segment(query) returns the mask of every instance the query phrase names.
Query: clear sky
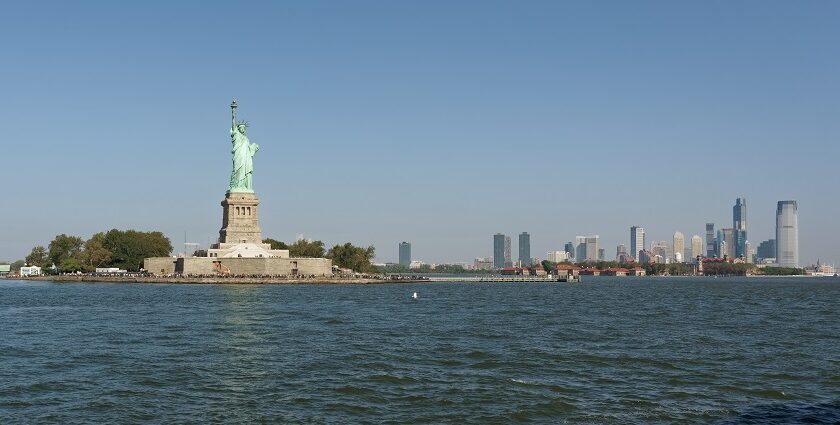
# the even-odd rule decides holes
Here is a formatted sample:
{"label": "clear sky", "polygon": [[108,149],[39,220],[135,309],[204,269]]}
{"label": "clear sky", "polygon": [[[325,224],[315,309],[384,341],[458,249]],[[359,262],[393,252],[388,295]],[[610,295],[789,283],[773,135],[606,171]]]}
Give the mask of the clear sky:
{"label": "clear sky", "polygon": [[316,2],[21,2],[4,4],[0,77],[4,195],[0,212],[0,259],[15,260],[60,232],[82,236],[113,228],[164,231],[179,250],[184,236],[205,246],[219,236],[222,201],[230,174],[229,102],[236,97],[240,116],[250,122],[249,137],[262,148],[255,158],[254,186],[260,199],[263,236],[290,241],[298,234],[332,243],[375,244],[378,261],[396,261],[398,241],[411,241],[414,257],[428,262],[465,261],[492,254],[492,234],[530,232],[533,256],[542,256],[578,235],[598,234],[609,258],[618,243],[629,244],[629,226],[645,226],[649,240],[670,240],[674,231],[702,235],[706,221],[730,228],[735,198],[747,197],[749,240],[754,244],[774,236],[775,202],[792,198],[799,202],[801,260],[840,262],[837,177],[840,122],[840,2],[833,1],[596,1],[380,1]]}

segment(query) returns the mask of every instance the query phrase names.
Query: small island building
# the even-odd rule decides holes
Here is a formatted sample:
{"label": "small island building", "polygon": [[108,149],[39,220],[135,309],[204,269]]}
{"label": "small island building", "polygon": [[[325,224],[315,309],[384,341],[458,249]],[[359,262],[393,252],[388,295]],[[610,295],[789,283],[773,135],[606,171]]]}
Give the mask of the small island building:
{"label": "small island building", "polygon": [[624,268],[608,268],[608,269],[601,271],[601,275],[608,276],[627,276],[628,272],[628,269]]}
{"label": "small island building", "polygon": [[37,266],[23,266],[20,270],[19,275],[22,277],[34,277],[43,275],[42,268]]}
{"label": "small island building", "polygon": [[646,272],[644,268],[640,267],[637,266],[628,270],[627,275],[632,276],[645,276]]}
{"label": "small island building", "polygon": [[560,264],[555,266],[554,272],[559,278],[574,279],[579,277],[581,269],[580,267],[566,264]]}
{"label": "small island building", "polygon": [[596,276],[600,276],[601,272],[598,268],[594,267],[591,267],[580,270],[580,275]]}

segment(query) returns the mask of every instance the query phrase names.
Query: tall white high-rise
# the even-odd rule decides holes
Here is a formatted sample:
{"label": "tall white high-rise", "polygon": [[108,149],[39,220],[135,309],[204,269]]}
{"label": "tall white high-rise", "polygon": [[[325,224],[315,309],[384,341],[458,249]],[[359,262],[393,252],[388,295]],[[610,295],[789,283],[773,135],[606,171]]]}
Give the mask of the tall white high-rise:
{"label": "tall white high-rise", "polygon": [[593,236],[586,236],[586,261],[597,261],[600,259],[599,254],[599,238],[598,234]]}
{"label": "tall white high-rise", "polygon": [[576,254],[575,258],[577,262],[588,261],[598,261],[598,246],[599,238],[598,234],[593,236],[580,236],[576,237]]}
{"label": "tall white high-rise", "polygon": [[650,249],[652,255],[662,257],[662,263],[674,258],[673,253],[673,248],[670,242],[666,241],[652,241]]}
{"label": "tall white high-rise", "polygon": [[567,252],[563,251],[548,251],[546,255],[546,260],[551,262],[558,263],[563,262],[569,259]]}
{"label": "tall white high-rise", "polygon": [[776,260],[778,265],[784,267],[799,267],[799,249],[798,226],[798,206],[796,201],[788,200],[790,201],[779,201],[777,205],[776,220]]}
{"label": "tall white high-rise", "polygon": [[692,259],[696,259],[699,255],[700,256],[704,255],[703,248],[703,242],[702,238],[698,235],[693,235],[691,239],[691,255]]}
{"label": "tall white high-rise", "polygon": [[574,255],[575,261],[578,262],[586,261],[586,245],[585,247],[586,240],[586,236],[575,236],[574,249],[575,253]]}
{"label": "tall white high-rise", "polygon": [[673,245],[674,259],[680,262],[684,260],[685,256],[685,239],[683,233],[676,231],[673,236]]}
{"label": "tall white high-rise", "polygon": [[639,251],[644,250],[646,245],[645,236],[645,231],[643,227],[637,226],[632,226],[630,230],[630,253],[629,253],[631,257],[638,260],[639,256]]}

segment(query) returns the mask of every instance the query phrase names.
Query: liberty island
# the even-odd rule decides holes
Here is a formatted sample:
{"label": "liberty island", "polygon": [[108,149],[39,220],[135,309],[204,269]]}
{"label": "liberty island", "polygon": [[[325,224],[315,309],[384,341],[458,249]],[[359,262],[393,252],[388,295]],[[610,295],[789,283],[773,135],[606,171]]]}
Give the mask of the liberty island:
{"label": "liberty island", "polygon": [[248,125],[245,121],[237,121],[237,101],[231,102],[231,144],[232,166],[229,185],[221,205],[223,210],[221,227],[218,242],[197,256],[176,258],[168,257],[153,257],[144,259],[144,270],[158,276],[194,276],[198,277],[219,276],[265,277],[272,276],[294,277],[298,276],[323,277],[332,276],[332,260],[325,258],[290,258],[289,250],[273,249],[270,244],[263,242],[258,220],[259,201],[253,189],[254,156],[259,150],[259,145],[251,142],[246,133]]}

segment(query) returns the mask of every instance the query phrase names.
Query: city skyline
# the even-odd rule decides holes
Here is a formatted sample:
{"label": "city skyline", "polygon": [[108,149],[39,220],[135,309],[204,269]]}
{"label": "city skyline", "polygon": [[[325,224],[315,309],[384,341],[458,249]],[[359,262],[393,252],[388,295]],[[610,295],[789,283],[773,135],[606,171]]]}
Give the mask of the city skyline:
{"label": "city skyline", "polygon": [[[0,210],[0,260],[15,261],[62,233],[84,237],[113,228],[164,232],[177,248],[185,239],[205,247],[217,240],[214,210],[223,198],[227,179],[212,172],[229,162],[226,105],[236,97],[250,122],[249,135],[261,147],[252,181],[261,199],[263,235],[291,243],[299,233],[330,246],[347,242],[377,247],[377,262],[398,261],[395,243],[411,240],[413,257],[435,263],[467,261],[489,255],[488,234],[530,232],[532,254],[558,250],[577,235],[597,235],[609,255],[618,243],[628,244],[627,229],[636,223],[645,228],[649,240],[670,241],[674,232],[703,235],[703,223],[714,222],[718,230],[732,226],[732,201],[742,196],[749,201],[749,238],[752,247],[775,237],[775,205],[779,200],[796,199],[800,207],[800,263],[840,262],[833,238],[840,230],[832,214],[839,209],[828,173],[836,164],[840,84],[836,3],[747,2],[735,4],[599,4],[538,2],[527,8],[499,2],[444,4],[267,4],[246,8],[234,38],[219,30],[231,12],[220,5],[165,4],[137,3],[123,13],[90,4],[55,4],[47,15],[36,4],[13,3],[5,11],[14,18],[0,30],[12,43],[1,83],[6,99],[0,109],[9,126],[26,135],[27,142],[6,144],[4,175],[21,183],[6,190],[11,207]],[[585,158],[592,163],[586,179],[562,180],[562,158]],[[656,170],[649,189],[602,191],[628,181],[638,188],[639,170]],[[711,158],[716,169],[738,170],[743,179],[717,179],[705,173]],[[502,168],[500,152],[516,152],[532,164]]]}
{"label": "city skyline", "polygon": [[[714,223],[705,223],[706,237],[713,235],[713,245],[708,245],[702,236],[695,234],[687,241],[685,235],[679,231],[674,232],[671,242],[653,240],[647,246],[645,229],[636,225],[630,227],[630,242],[643,248],[652,259],[656,257],[663,261],[690,262],[699,255],[705,257],[715,257],[742,258],[751,263],[754,258],[777,260],[775,256],[776,239],[765,240],[755,246],[746,239],[746,225],[747,219],[746,200],[743,196],[735,200],[732,214],[733,226],[714,231]],[[798,206],[796,201],[777,201],[775,237],[785,239],[784,245],[788,247],[787,258],[782,262],[776,261],[772,263],[780,266],[793,267],[806,266],[799,261],[798,218]],[[560,252],[569,253],[568,258],[564,254],[563,259],[573,261],[609,261],[618,260],[621,255],[627,255],[625,244],[619,243],[616,247],[616,254],[614,258],[605,258],[606,249],[602,247],[599,236],[576,236],[573,242],[564,243],[565,252],[557,249],[547,251],[546,258],[535,258],[554,261]],[[522,258],[535,259],[530,256],[530,234],[522,231],[519,235],[519,253],[518,262],[513,262],[511,256],[512,245],[511,238],[501,233],[494,234],[493,242],[493,255],[489,257],[473,256],[473,262],[486,258],[492,258],[495,268],[530,265]],[[444,261],[436,264],[469,264],[469,261]],[[711,246],[715,250],[714,254],[707,254],[706,246]],[[772,249],[766,247],[768,243],[772,243]],[[739,243],[741,252],[736,255]],[[768,251],[773,251],[774,255],[768,255]],[[500,260],[496,261],[498,251]]]}

